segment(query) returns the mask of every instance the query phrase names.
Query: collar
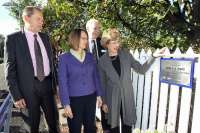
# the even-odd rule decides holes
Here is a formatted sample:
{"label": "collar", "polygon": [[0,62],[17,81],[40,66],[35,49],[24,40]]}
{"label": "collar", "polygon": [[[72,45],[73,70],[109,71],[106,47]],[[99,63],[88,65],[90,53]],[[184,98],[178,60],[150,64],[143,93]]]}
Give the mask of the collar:
{"label": "collar", "polygon": [[89,38],[89,42],[92,42],[94,40],[96,43],[96,39]]}
{"label": "collar", "polygon": [[85,58],[86,54],[84,50],[82,55],[78,52],[72,49],[70,49],[70,53],[74,56],[80,61],[83,62]]}
{"label": "collar", "polygon": [[35,33],[38,37],[39,36],[38,32],[36,33],[33,32],[24,27],[24,30],[25,34],[28,34],[33,36]]}

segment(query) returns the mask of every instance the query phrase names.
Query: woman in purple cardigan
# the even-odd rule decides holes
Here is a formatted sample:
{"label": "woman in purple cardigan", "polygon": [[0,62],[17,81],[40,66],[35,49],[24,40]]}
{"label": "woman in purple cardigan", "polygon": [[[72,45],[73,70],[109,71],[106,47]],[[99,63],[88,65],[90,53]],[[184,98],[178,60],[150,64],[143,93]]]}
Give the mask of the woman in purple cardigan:
{"label": "woman in purple cardigan", "polygon": [[70,52],[64,53],[59,57],[58,72],[59,93],[61,102],[64,108],[65,115],[68,117],[68,124],[70,133],[81,133],[81,126],[84,125],[84,133],[96,133],[95,122],[96,101],[99,107],[100,107],[102,103],[101,96],[101,89],[98,72],[97,71],[96,62],[92,54],[84,51],[86,50],[88,43],[88,35],[86,31],[82,29],[76,29],[71,32],[69,36],[69,40]]}

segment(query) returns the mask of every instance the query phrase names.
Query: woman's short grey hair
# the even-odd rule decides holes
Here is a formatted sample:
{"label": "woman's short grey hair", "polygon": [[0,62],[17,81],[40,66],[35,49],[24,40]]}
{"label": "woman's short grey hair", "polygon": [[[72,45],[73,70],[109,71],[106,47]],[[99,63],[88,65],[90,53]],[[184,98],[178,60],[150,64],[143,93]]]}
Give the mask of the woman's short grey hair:
{"label": "woman's short grey hair", "polygon": [[107,46],[110,42],[111,41],[116,41],[120,42],[121,40],[120,36],[120,32],[115,28],[109,28],[103,32],[101,40],[101,45],[105,48],[107,48]]}

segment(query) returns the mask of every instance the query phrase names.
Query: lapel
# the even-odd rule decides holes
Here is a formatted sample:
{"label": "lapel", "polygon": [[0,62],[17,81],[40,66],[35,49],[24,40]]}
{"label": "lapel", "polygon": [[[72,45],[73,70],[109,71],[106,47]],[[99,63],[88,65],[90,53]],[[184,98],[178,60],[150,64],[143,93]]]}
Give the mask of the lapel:
{"label": "lapel", "polygon": [[21,39],[18,39],[22,42],[18,43],[22,45],[21,49],[23,50],[23,54],[24,52],[26,59],[27,57],[27,61],[31,66],[33,70],[33,65],[30,52],[28,45],[28,42],[24,31],[21,31]]}
{"label": "lapel", "polygon": [[99,38],[96,38],[96,42],[98,54],[99,59],[101,56],[101,38],[97,37]]}
{"label": "lapel", "polygon": [[124,74],[124,69],[125,71],[124,67],[125,63],[126,65],[125,59],[127,58],[125,58],[122,50],[121,49],[118,51],[120,61],[121,73],[120,78],[122,81]]}
{"label": "lapel", "polygon": [[106,54],[105,59],[105,65],[103,66],[106,66],[108,75],[110,78],[111,79],[115,82],[118,83],[120,82],[120,77],[116,71],[112,64],[112,62],[108,54],[108,52],[104,53]]}
{"label": "lapel", "polygon": [[105,59],[105,65],[103,66],[106,66],[109,74],[108,73],[108,77],[110,74],[110,78],[114,80],[113,81],[121,82],[119,81],[122,80],[124,75],[124,66],[126,63],[124,59],[125,59],[124,55],[122,51],[123,50],[119,50],[118,54],[119,56],[120,61],[121,75],[119,76],[114,67],[110,58],[107,51],[105,54],[106,54]]}
{"label": "lapel", "polygon": [[99,38],[97,38],[96,40],[98,51],[100,48],[101,44],[100,43],[101,39]]}

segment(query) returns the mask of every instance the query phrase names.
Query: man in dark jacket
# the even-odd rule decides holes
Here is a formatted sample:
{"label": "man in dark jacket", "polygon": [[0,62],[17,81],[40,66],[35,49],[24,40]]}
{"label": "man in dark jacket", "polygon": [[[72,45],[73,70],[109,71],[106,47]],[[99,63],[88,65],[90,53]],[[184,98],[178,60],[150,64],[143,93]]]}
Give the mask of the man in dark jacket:
{"label": "man in dark jacket", "polygon": [[[101,38],[100,36],[101,32],[100,28],[101,30],[101,25],[99,21],[95,19],[89,19],[91,20],[87,21],[86,25],[86,29],[88,33],[89,39],[89,46],[88,50],[93,54],[97,61],[98,63],[99,58],[107,51],[102,47],[101,42]],[[101,109],[101,113],[99,109],[98,108],[96,113],[97,115],[97,120],[100,119],[98,114],[100,114],[101,114],[101,118],[102,128],[103,126],[104,133],[108,132],[109,128],[110,128],[108,124],[107,126],[107,120],[105,119],[105,115],[103,111]]]}
{"label": "man in dark jacket", "polygon": [[40,108],[42,108],[47,122],[50,133],[58,133],[58,125],[57,110],[55,104],[54,98],[55,88],[55,77],[52,52],[48,36],[45,34],[40,32],[42,28],[43,24],[43,19],[42,10],[36,7],[28,6],[23,11],[24,30],[20,31],[7,36],[5,48],[5,74],[8,87],[14,101],[14,105],[18,108],[23,110],[27,110],[28,114],[28,119],[27,124],[29,125],[31,133],[39,133],[40,113]]}

